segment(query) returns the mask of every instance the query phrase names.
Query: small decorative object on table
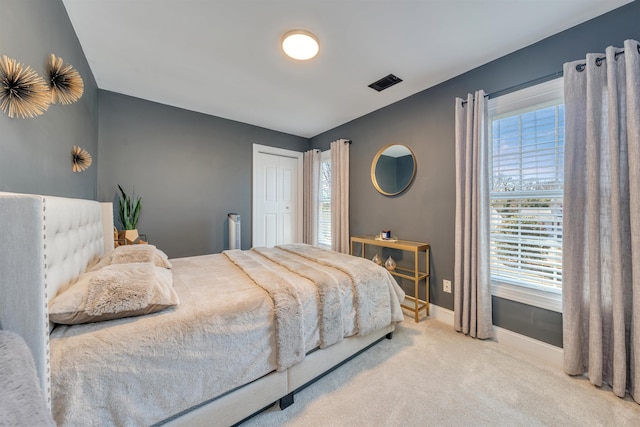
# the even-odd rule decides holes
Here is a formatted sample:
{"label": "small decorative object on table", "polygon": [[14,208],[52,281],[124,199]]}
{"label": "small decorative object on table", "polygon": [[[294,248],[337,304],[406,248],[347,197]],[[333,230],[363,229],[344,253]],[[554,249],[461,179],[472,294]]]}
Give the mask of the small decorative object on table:
{"label": "small decorative object on table", "polygon": [[380,235],[381,238],[384,239],[390,239],[391,237],[391,231],[389,230],[383,230]]}
{"label": "small decorative object on table", "polygon": [[382,259],[378,253],[376,253],[372,259],[372,261],[378,265],[382,265]]}
{"label": "small decorative object on table", "polygon": [[385,263],[385,267],[390,271],[394,271],[396,268],[396,263],[394,259],[390,256],[389,256]]}
{"label": "small decorative object on table", "polygon": [[130,244],[141,243],[138,232],[136,228],[141,208],[141,197],[134,196],[131,198],[125,193],[121,186],[118,186],[120,192],[119,201],[119,218],[124,230],[119,233],[119,239],[124,240],[125,244]]}

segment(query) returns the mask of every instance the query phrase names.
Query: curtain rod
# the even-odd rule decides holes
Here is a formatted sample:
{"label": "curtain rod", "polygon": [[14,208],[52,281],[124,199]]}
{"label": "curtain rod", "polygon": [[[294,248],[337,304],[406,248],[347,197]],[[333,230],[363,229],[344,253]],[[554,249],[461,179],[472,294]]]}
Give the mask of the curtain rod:
{"label": "curtain rod", "polygon": [[[559,71],[537,78],[528,81],[493,92],[483,95],[487,98],[490,99],[504,95],[522,89],[554,79],[563,76],[563,71]],[[468,101],[463,100],[461,105],[465,105]]]}
{"label": "curtain rod", "polygon": [[[485,97],[490,99],[510,93],[518,90],[554,79],[563,76],[563,71],[562,70],[513,86],[485,95]],[[576,66],[576,70],[579,72],[585,71],[586,63],[581,63]],[[605,56],[596,58],[596,65],[599,67],[606,58]],[[624,48],[615,53],[615,60],[620,55],[624,53]],[[640,44],[636,44],[636,49],[640,55]],[[467,101],[462,101],[462,105],[466,105]]]}
{"label": "curtain rod", "polygon": [[[602,62],[606,59],[606,55],[602,57],[597,57],[595,61],[596,66],[601,66]],[[575,67],[578,72],[583,72],[586,67],[586,63],[581,63],[583,64],[579,64]],[[622,49],[620,50],[614,54],[614,59],[617,60],[618,56],[624,53],[625,51],[626,50]],[[639,54],[640,54],[640,44],[637,44],[636,47]]]}
{"label": "curtain rod", "polygon": [[[347,144],[352,144],[352,140],[344,140],[344,142],[349,143]],[[312,149],[312,150],[317,151],[321,151],[320,149],[314,148],[316,149]]]}
{"label": "curtain rod", "polygon": [[525,82],[503,89],[491,93],[486,95],[490,99],[504,95],[519,90],[555,79],[563,76],[563,71],[562,70],[534,79]]}

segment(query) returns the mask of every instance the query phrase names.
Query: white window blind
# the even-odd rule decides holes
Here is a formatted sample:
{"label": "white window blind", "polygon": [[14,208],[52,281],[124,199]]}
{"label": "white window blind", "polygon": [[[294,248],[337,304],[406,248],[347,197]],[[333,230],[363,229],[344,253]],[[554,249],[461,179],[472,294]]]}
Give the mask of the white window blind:
{"label": "white window blind", "polygon": [[500,97],[489,101],[490,133],[491,148],[490,165],[491,170],[490,197],[491,210],[490,225],[491,277],[493,282],[522,286],[560,294],[562,286],[562,227],[563,203],[564,113],[562,79],[557,79]]}
{"label": "white window blind", "polygon": [[319,210],[318,215],[318,245],[330,248],[331,246],[331,162],[330,149],[321,154],[320,177],[320,182],[318,206]]}

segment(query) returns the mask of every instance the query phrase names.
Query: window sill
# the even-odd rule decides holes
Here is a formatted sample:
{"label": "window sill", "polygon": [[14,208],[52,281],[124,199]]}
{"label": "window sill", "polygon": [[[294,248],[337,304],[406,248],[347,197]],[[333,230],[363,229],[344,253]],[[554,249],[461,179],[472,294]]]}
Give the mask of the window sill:
{"label": "window sill", "polygon": [[537,307],[556,312],[562,313],[562,293],[556,293],[509,284],[502,282],[492,281],[491,288],[492,295],[502,298],[515,301]]}

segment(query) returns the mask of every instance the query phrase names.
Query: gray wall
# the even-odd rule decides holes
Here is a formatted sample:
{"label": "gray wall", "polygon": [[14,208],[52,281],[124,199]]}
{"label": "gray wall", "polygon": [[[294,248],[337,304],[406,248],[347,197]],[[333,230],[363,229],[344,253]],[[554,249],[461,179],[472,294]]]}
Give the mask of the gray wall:
{"label": "gray wall", "polygon": [[251,247],[252,143],[305,152],[310,147],[308,139],[147,101],[101,90],[99,94],[100,119],[99,132],[98,198],[103,201],[114,200],[119,183],[129,194],[133,191],[142,198],[142,207],[138,230],[147,235],[149,241],[167,252],[171,258],[219,252],[227,248],[227,212],[239,213],[241,218],[241,241],[243,250]]}
{"label": "gray wall", "polygon": [[[480,67],[401,101],[312,138],[313,148],[326,149],[331,141],[341,138],[352,139],[350,158],[350,200],[351,212],[350,229],[352,234],[372,234],[389,227],[397,237],[428,242],[432,245],[430,293],[432,303],[450,309],[454,306],[452,295],[442,292],[442,279],[453,279],[454,249],[455,176],[454,131],[454,99],[481,88],[490,94],[561,70],[564,62],[582,58],[589,52],[603,52],[608,45],[621,46],[625,39],[640,39],[640,2],[636,1],[621,8]],[[403,194],[393,197],[385,197],[376,191],[370,181],[370,165],[377,151],[386,144],[406,144],[414,151],[417,161],[417,174],[413,185]],[[561,344],[561,316],[544,310],[512,303],[495,298],[493,323],[556,345]],[[391,71],[402,77],[400,63],[399,68]],[[544,332],[536,319],[544,319]]]}
{"label": "gray wall", "polygon": [[[33,119],[11,118],[0,111],[0,191],[24,192],[95,199],[97,190],[98,106],[97,87],[94,79],[61,0],[1,0],[0,53],[34,69],[40,76],[44,76],[46,58],[52,53],[62,58],[78,70],[84,81],[84,96],[77,102],[70,105],[51,105],[44,114]],[[83,147],[93,156],[94,165],[85,172],[73,173],[71,169],[71,151],[74,144]]]}

